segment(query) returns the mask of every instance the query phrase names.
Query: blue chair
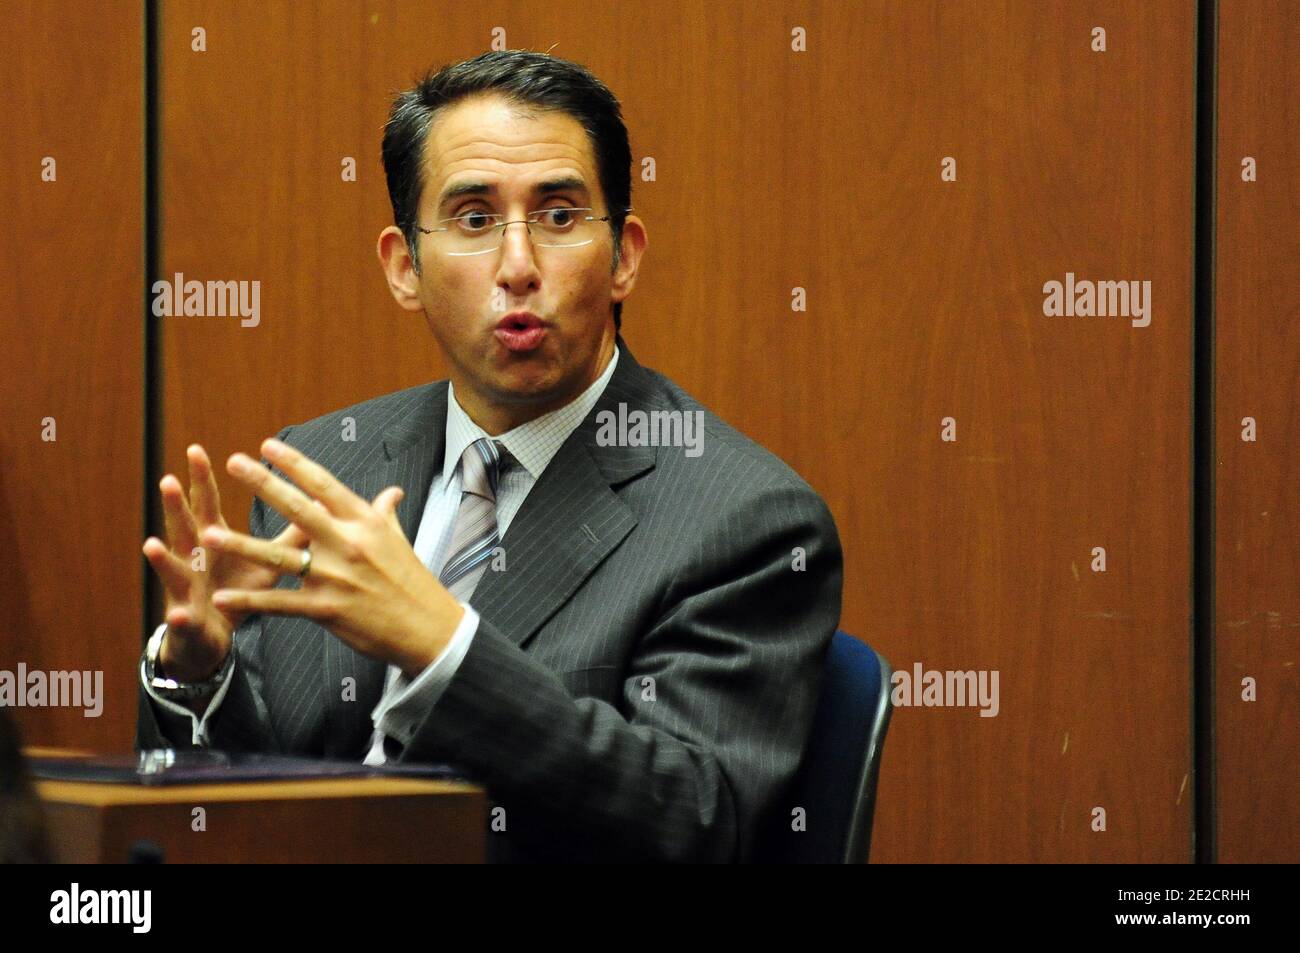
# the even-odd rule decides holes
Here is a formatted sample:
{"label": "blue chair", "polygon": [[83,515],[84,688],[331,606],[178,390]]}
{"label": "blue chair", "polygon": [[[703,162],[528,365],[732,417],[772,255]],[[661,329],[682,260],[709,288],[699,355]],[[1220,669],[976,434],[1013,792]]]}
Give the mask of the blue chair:
{"label": "blue chair", "polygon": [[[885,659],[868,645],[842,631],[835,632],[826,657],[824,680],[808,744],[785,812],[779,814],[756,860],[773,863],[864,863],[868,861],[881,753],[891,714],[890,694],[892,670]],[[805,809],[806,830],[792,830],[792,811],[796,806]]]}

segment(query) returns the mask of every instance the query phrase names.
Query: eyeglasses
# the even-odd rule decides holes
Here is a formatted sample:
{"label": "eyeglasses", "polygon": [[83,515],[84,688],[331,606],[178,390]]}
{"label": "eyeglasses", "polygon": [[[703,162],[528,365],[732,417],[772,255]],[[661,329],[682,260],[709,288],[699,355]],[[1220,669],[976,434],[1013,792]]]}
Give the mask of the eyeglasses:
{"label": "eyeglasses", "polygon": [[594,209],[559,206],[530,212],[526,220],[504,221],[504,215],[476,209],[457,217],[440,220],[436,228],[416,227],[424,234],[436,235],[435,244],[446,254],[456,256],[480,255],[497,250],[503,242],[506,226],[523,222],[535,246],[564,248],[586,245],[595,240],[601,223],[609,221],[611,216],[594,217]]}

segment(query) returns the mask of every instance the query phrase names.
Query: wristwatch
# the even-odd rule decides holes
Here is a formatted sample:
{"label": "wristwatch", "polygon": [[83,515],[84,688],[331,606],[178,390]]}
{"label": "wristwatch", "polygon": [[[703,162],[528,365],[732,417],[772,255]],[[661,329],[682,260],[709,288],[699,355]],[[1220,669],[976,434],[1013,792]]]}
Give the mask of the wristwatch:
{"label": "wristwatch", "polygon": [[160,696],[172,701],[185,701],[210,695],[223,684],[233,667],[235,653],[232,645],[220,669],[207,681],[186,683],[167,677],[161,671],[159,656],[163,640],[169,630],[165,625],[160,627],[148,641],[141,658],[141,679]]}

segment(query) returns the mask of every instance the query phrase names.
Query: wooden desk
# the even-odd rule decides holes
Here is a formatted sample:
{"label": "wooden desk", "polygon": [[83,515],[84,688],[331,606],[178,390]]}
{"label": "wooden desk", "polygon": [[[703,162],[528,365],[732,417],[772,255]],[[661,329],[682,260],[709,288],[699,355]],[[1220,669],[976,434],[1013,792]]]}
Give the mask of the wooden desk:
{"label": "wooden desk", "polygon": [[[34,785],[45,806],[52,850],[58,862],[97,863],[126,862],[136,841],[150,841],[162,847],[166,863],[265,862],[316,863],[343,862],[483,862],[486,832],[486,797],[482,786],[461,782],[399,778],[362,778],[253,782],[210,785],[149,786],[37,780]],[[196,807],[203,807],[205,830],[194,830]]]}

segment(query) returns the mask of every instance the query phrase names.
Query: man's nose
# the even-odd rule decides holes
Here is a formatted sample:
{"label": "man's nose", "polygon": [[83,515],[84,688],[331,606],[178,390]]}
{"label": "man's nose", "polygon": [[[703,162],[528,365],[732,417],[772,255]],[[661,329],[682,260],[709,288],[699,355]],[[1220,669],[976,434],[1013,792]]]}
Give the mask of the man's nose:
{"label": "man's nose", "polygon": [[510,281],[518,280],[523,277],[530,277],[536,274],[537,268],[534,254],[535,250],[532,244],[527,224],[522,221],[509,223],[503,229],[501,249],[501,271]]}
{"label": "man's nose", "polygon": [[515,221],[503,227],[501,252],[506,256],[522,252],[531,257],[533,250],[529,229],[526,221]]}

